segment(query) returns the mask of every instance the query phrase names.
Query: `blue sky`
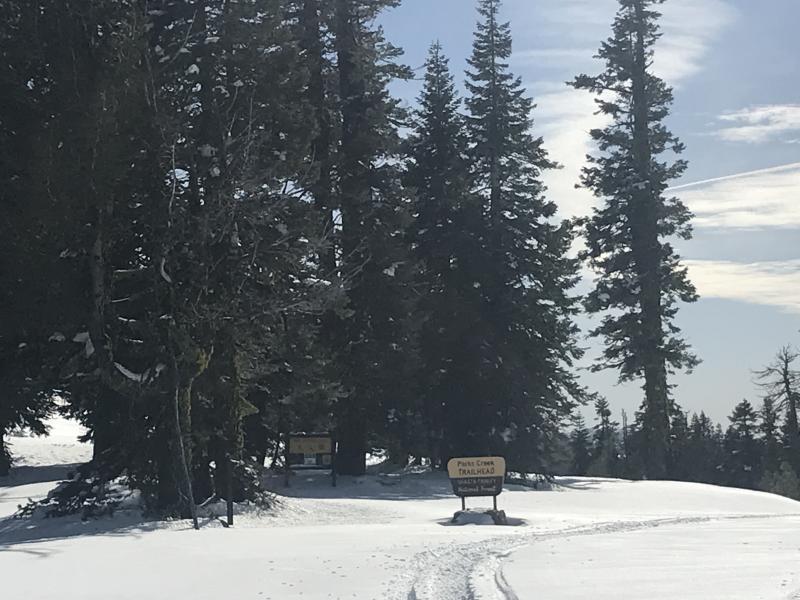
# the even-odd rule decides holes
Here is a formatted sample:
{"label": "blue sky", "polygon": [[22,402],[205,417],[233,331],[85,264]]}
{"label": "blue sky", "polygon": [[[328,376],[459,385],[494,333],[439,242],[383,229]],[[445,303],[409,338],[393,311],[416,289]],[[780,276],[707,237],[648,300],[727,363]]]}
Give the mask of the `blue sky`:
{"label": "blue sky", "polygon": [[[734,404],[744,398],[760,402],[751,371],[765,365],[782,345],[800,343],[800,70],[800,38],[796,34],[800,8],[798,0],[668,0],[662,7],[663,37],[657,48],[655,70],[675,88],[676,101],[668,125],[685,141],[690,168],[674,190],[695,213],[695,240],[678,244],[703,300],[682,309],[678,322],[704,363],[692,374],[675,376],[675,398],[687,411],[705,410],[713,419],[725,422]],[[536,134],[543,136],[549,152],[564,168],[547,176],[548,192],[565,216],[588,214],[596,200],[586,191],[573,189],[586,154],[592,150],[588,130],[602,124],[589,95],[563,84],[581,72],[596,73],[600,66],[591,58],[602,40],[609,36],[616,0],[504,0],[503,15],[512,25],[515,52],[510,64],[538,105],[533,114]],[[432,40],[440,39],[458,78],[462,80],[477,18],[473,0],[406,0],[382,19],[389,39],[406,50],[405,63],[420,68]],[[618,414],[623,408],[631,415],[642,399],[638,385],[617,385],[614,373],[585,374],[584,383],[607,396]],[[395,85],[395,94],[412,105],[419,90],[419,81]],[[598,345],[586,339],[589,358],[598,356]],[[591,322],[584,318],[581,323],[587,330]]]}

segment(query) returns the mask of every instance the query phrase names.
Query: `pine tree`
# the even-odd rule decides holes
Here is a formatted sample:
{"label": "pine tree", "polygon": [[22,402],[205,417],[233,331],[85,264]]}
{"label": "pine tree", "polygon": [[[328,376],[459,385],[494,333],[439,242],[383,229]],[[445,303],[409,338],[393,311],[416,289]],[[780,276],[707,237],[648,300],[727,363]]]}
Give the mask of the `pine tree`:
{"label": "pine tree", "polygon": [[43,69],[32,33],[37,6],[5,1],[0,6],[5,16],[0,26],[0,210],[4,216],[0,223],[0,302],[4,315],[0,322],[0,384],[4,393],[0,406],[0,476],[8,475],[12,458],[5,438],[12,429],[21,426],[30,427],[41,433],[44,429],[43,419],[49,411],[50,403],[33,382],[39,377],[43,349],[47,348],[47,337],[59,326],[50,322],[47,298],[58,297],[59,280],[53,277],[53,266],[57,261],[47,259],[61,240],[59,235],[42,236],[41,223],[49,223],[54,206],[41,195],[31,193],[30,187],[35,179],[32,164],[36,162],[37,124],[43,117],[39,87]]}
{"label": "pine tree", "polygon": [[475,278],[472,284],[481,298],[478,340],[473,348],[475,369],[472,379],[476,392],[483,394],[482,402],[472,412],[475,433],[470,441],[472,452],[502,449],[517,470],[546,471],[548,442],[584,394],[569,369],[581,352],[575,341],[577,330],[573,320],[577,301],[569,294],[576,282],[578,264],[566,255],[573,240],[570,222],[552,223],[557,207],[543,196],[542,172],[555,166],[544,151],[542,140],[531,133],[533,101],[526,96],[521,80],[510,73],[507,62],[512,53],[510,25],[499,21],[499,0],[480,0],[478,9],[481,19],[475,34],[467,84],[467,121],[473,191],[482,199],[483,230],[477,237],[481,249],[472,259]]}
{"label": "pine tree", "polygon": [[778,471],[765,474],[759,486],[762,490],[780,495],[800,501],[800,479],[792,467],[787,461],[781,463]]}
{"label": "pine tree", "polygon": [[619,466],[618,437],[618,423],[611,421],[611,412],[608,401],[599,395],[595,401],[595,411],[598,422],[594,427],[593,438],[593,447],[592,454],[594,459],[589,469],[589,474],[598,476],[611,477],[618,475]]}
{"label": "pine tree", "polygon": [[415,286],[420,297],[415,307],[420,327],[419,411],[424,419],[427,439],[421,442],[436,464],[444,464],[449,455],[465,451],[467,433],[471,427],[468,406],[481,401],[475,394],[473,375],[476,324],[479,318],[480,297],[474,286],[473,258],[481,252],[478,239],[482,223],[481,204],[471,192],[465,123],[459,112],[461,103],[440,44],[436,42],[431,48],[426,65],[425,84],[414,119],[414,130],[407,143],[409,159],[406,171],[406,185],[414,192],[413,222],[409,230],[409,238],[419,271]]}
{"label": "pine tree", "polygon": [[[123,473],[159,511],[191,514],[191,493],[255,498],[254,477],[248,466],[243,421],[255,408],[246,400],[279,366],[291,375],[285,389],[276,390],[269,403],[286,405],[307,395],[322,396],[319,370],[326,357],[314,348],[318,315],[340,301],[337,282],[320,279],[314,260],[320,253],[317,215],[298,187],[306,173],[313,135],[302,93],[306,81],[282,2],[271,0],[243,3],[202,0],[190,3],[151,3],[145,16],[139,3],[95,0],[85,5],[42,3],[21,14],[35,20],[37,35],[8,34],[33,46],[10,62],[10,91],[33,91],[26,138],[42,144],[25,166],[40,175],[48,195],[39,190],[34,178],[18,177],[20,191],[42,203],[59,226],[51,237],[57,249],[41,246],[60,275],[47,283],[75,310],[61,321],[65,329],[56,336],[54,322],[38,316],[53,344],[68,353],[36,399],[58,390],[69,399],[70,412],[89,426],[95,449],[94,459],[62,496],[64,507],[78,507],[106,481]],[[23,75],[16,73],[25,55],[35,64]],[[330,413],[329,399],[315,406],[323,418]],[[47,86],[29,75],[38,69],[45,71]],[[39,355],[30,363],[46,365]]]}
{"label": "pine tree", "polygon": [[778,413],[771,398],[765,398],[759,413],[760,420],[759,429],[761,436],[761,443],[763,450],[763,456],[761,470],[764,473],[772,473],[777,472],[780,467],[781,457],[781,453],[779,435],[779,418]]}
{"label": "pine tree", "polygon": [[414,270],[405,245],[404,229],[407,224],[407,198],[401,185],[398,165],[399,139],[396,124],[399,114],[398,103],[389,96],[388,85],[395,77],[408,77],[408,71],[395,63],[400,51],[387,42],[375,21],[384,9],[397,5],[398,0],[335,0],[333,27],[337,60],[341,134],[338,154],[336,190],[341,221],[338,248],[341,255],[340,270],[351,273],[347,292],[350,315],[337,324],[334,338],[346,396],[339,399],[335,411],[339,448],[337,467],[341,474],[358,475],[365,473],[367,450],[395,412],[405,410],[411,403],[408,383],[415,354],[414,339],[409,322],[409,280]]}
{"label": "pine tree", "polygon": [[310,173],[305,183],[316,207],[323,237],[328,242],[318,258],[321,278],[332,277],[337,268],[335,237],[335,211],[340,209],[334,192],[336,152],[337,143],[335,110],[338,98],[335,92],[334,71],[332,64],[330,33],[332,18],[332,9],[330,5],[319,0],[300,0],[295,10],[297,17],[296,37],[302,50],[302,59],[309,76],[304,95],[309,106],[313,135],[310,159]]}
{"label": "pine tree", "polygon": [[670,418],[670,440],[668,460],[668,474],[671,479],[680,480],[689,480],[688,448],[689,444],[689,428],[688,415],[681,410],[677,403],[672,402]]}
{"label": "pine tree", "polygon": [[573,430],[570,435],[570,446],[573,458],[572,462],[571,473],[575,475],[586,475],[592,459],[590,433],[585,424],[584,418],[580,415],[573,419]]}
{"label": "pine tree", "polygon": [[[274,0],[240,3],[200,0],[194,12],[170,3],[156,14],[150,44],[157,77],[153,93],[158,104],[166,109],[159,122],[170,162],[161,167],[173,174],[172,185],[163,192],[169,212],[165,267],[168,277],[161,277],[172,319],[167,339],[185,453],[199,493],[239,499],[252,495],[257,483],[247,457],[244,420],[261,409],[248,401],[251,392],[284,377],[288,381],[266,404],[293,403],[314,387],[325,357],[313,361],[298,357],[299,350],[311,351],[318,313],[337,301],[338,283],[321,277],[314,261],[325,249],[314,208],[306,202],[304,185],[316,130],[309,126],[310,102],[301,100],[308,82],[285,3]],[[204,418],[202,429],[194,426],[193,417]],[[322,416],[330,411],[322,405]]]}
{"label": "pine tree", "polygon": [[725,435],[726,462],[725,467],[728,485],[755,489],[757,483],[761,478],[759,472],[761,461],[761,454],[758,442],[756,438],[758,414],[747,400],[743,400],[735,408],[729,419],[731,423]]}
{"label": "pine tree", "polygon": [[721,442],[710,419],[702,411],[699,415],[693,414],[690,422],[684,462],[684,466],[687,480],[709,483],[722,483],[721,476],[721,467],[723,460]]}
{"label": "pine tree", "polygon": [[611,119],[612,125],[590,132],[601,152],[591,158],[581,182],[605,202],[586,222],[587,249],[583,256],[599,275],[584,305],[590,313],[606,313],[602,323],[592,334],[605,340],[603,359],[596,367],[618,369],[621,380],[645,379],[642,426],[644,461],[648,477],[659,478],[667,474],[670,402],[668,376],[672,369],[691,368],[697,363],[673,322],[679,301],[692,302],[698,297],[669,239],[675,236],[687,239],[691,236],[690,213],[679,199],[665,196],[670,181],[680,176],[688,165],[683,159],[671,162],[660,157],[666,152],[682,153],[684,146],[663,124],[673,98],[671,89],[652,73],[653,49],[659,35],[657,21],[660,15],[652,8],[664,0],[621,0],[611,38],[601,46],[597,56],[606,62],[606,69],[598,76],[579,75],[571,85],[597,94],[600,112]]}
{"label": "pine tree", "polygon": [[[2,238],[24,252],[13,262],[19,269],[12,286],[0,285],[25,302],[26,317],[16,322],[17,334],[29,339],[21,344],[35,352],[17,353],[27,373],[24,395],[38,403],[49,398],[55,388],[65,397],[96,387],[91,370],[73,369],[76,363],[92,354],[102,355],[105,347],[88,344],[87,323],[91,293],[86,287],[86,258],[90,253],[94,198],[113,195],[127,172],[116,170],[120,149],[130,144],[124,126],[135,112],[122,116],[120,109],[126,89],[121,73],[131,65],[134,48],[129,36],[134,10],[129,3],[96,2],[80,7],[66,3],[32,2],[4,7],[4,50],[20,52],[15,56],[5,55],[2,87],[10,104],[3,103],[3,128],[11,137],[2,141],[6,150],[16,149],[16,158],[3,164],[17,171],[4,191],[8,193],[10,230],[15,233]],[[25,110],[24,122],[13,124],[6,119],[13,114],[12,105]],[[112,127],[116,136],[112,143],[94,143]],[[2,302],[11,315],[17,302]],[[80,341],[79,350],[69,340]],[[14,369],[14,361],[2,361]],[[130,171],[130,159],[124,167]]]}

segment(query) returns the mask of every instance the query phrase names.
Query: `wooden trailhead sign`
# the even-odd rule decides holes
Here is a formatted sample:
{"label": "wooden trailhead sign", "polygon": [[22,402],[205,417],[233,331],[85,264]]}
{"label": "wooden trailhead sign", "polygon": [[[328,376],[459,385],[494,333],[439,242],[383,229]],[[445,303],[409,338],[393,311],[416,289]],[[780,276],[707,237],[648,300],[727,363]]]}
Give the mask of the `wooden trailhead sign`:
{"label": "wooden trailhead sign", "polygon": [[496,498],[502,491],[506,469],[505,459],[501,457],[466,457],[464,458],[453,458],[448,463],[448,473],[454,494],[462,498],[462,509],[465,507],[465,497],[492,497],[495,511],[497,507]]}
{"label": "wooden trailhead sign", "polygon": [[336,443],[331,433],[325,432],[323,433],[290,433],[285,436],[285,484],[289,486],[289,478],[292,471],[305,470],[329,470],[332,478],[332,485],[336,487],[336,471],[335,467],[336,449]]}

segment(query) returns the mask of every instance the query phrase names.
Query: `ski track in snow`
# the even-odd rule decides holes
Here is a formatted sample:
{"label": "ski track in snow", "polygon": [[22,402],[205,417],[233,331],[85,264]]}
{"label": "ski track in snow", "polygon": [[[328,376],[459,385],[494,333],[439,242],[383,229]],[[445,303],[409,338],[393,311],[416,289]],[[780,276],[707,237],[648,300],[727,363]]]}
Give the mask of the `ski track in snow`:
{"label": "ski track in snow", "polygon": [[[531,532],[499,536],[476,542],[438,547],[421,552],[414,557],[411,568],[392,582],[389,589],[401,591],[387,597],[391,600],[520,600],[506,579],[503,570],[503,561],[517,550],[548,539],[632,532],[663,526],[675,526],[740,519],[773,519],[799,515],[779,515],[759,514],[755,515],[729,515],[693,516],[624,521],[611,521],[544,532]],[[800,590],[786,598],[788,600],[800,600]]]}

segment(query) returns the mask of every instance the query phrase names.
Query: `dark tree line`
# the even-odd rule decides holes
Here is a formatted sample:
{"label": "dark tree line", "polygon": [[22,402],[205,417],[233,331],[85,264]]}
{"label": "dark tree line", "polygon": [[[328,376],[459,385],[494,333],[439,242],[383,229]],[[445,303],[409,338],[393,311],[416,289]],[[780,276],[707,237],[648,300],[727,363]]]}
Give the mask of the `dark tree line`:
{"label": "dark tree line", "polygon": [[[799,356],[797,352],[787,347],[781,350],[770,365],[756,373],[756,379],[764,393],[761,405],[755,408],[748,400],[741,401],[732,411],[726,428],[712,422],[704,412],[689,415],[674,406],[670,419],[671,433],[667,449],[667,477],[671,479],[762,490],[800,499],[800,454],[797,443],[797,400],[800,395],[800,373],[795,364]],[[640,413],[632,424],[613,422],[606,400],[600,398],[595,402],[596,423],[590,430],[582,417],[576,417],[569,437],[568,454],[561,468],[565,473],[610,477],[641,478],[647,476],[646,457],[645,417]]]}
{"label": "dark tree line", "polygon": [[[190,516],[208,498],[257,499],[261,466],[279,463],[281,435],[290,431],[332,430],[339,441],[339,472],[362,475],[370,449],[385,448],[394,462],[426,459],[439,468],[454,455],[500,453],[516,472],[552,472],[565,427],[577,405],[595,401],[600,423],[592,432],[577,428],[571,443],[579,470],[626,474],[630,456],[639,456],[636,474],[657,477],[678,472],[677,439],[691,430],[670,396],[669,373],[696,364],[673,322],[678,302],[697,298],[670,240],[690,235],[688,210],[665,191],[687,164],[660,155],[683,147],[662,125],[673,96],[650,69],[658,32],[654,0],[621,0],[613,36],[599,51],[607,66],[599,77],[579,76],[573,85],[598,93],[600,110],[612,118],[609,128],[591,132],[599,147],[582,179],[604,204],[585,222],[561,221],[541,178],[554,167],[532,120],[533,102],[509,67],[513,39],[496,0],[482,0],[462,99],[440,44],[431,47],[418,104],[408,110],[389,94],[390,83],[414,76],[378,24],[382,14],[401,0],[0,0],[0,210],[0,302],[0,475],[11,463],[4,435],[19,425],[42,431],[44,419],[56,409],[80,419],[94,444],[94,457],[62,491],[57,510],[74,510],[90,495],[102,503],[106,483],[122,478],[160,512]],[[600,368],[617,368],[622,379],[644,380],[644,402],[635,423],[620,436],[607,402],[579,386],[573,362],[583,355],[574,318],[582,305],[574,292],[582,258],[597,272],[596,288],[582,301],[584,310],[606,314],[596,334],[607,342]],[[779,473],[785,446],[798,447],[795,396],[773,389],[771,432],[779,428],[778,412],[790,407],[795,419],[769,445],[771,472]],[[568,252],[579,234],[588,242],[580,260]],[[729,444],[747,445],[744,431]]]}

